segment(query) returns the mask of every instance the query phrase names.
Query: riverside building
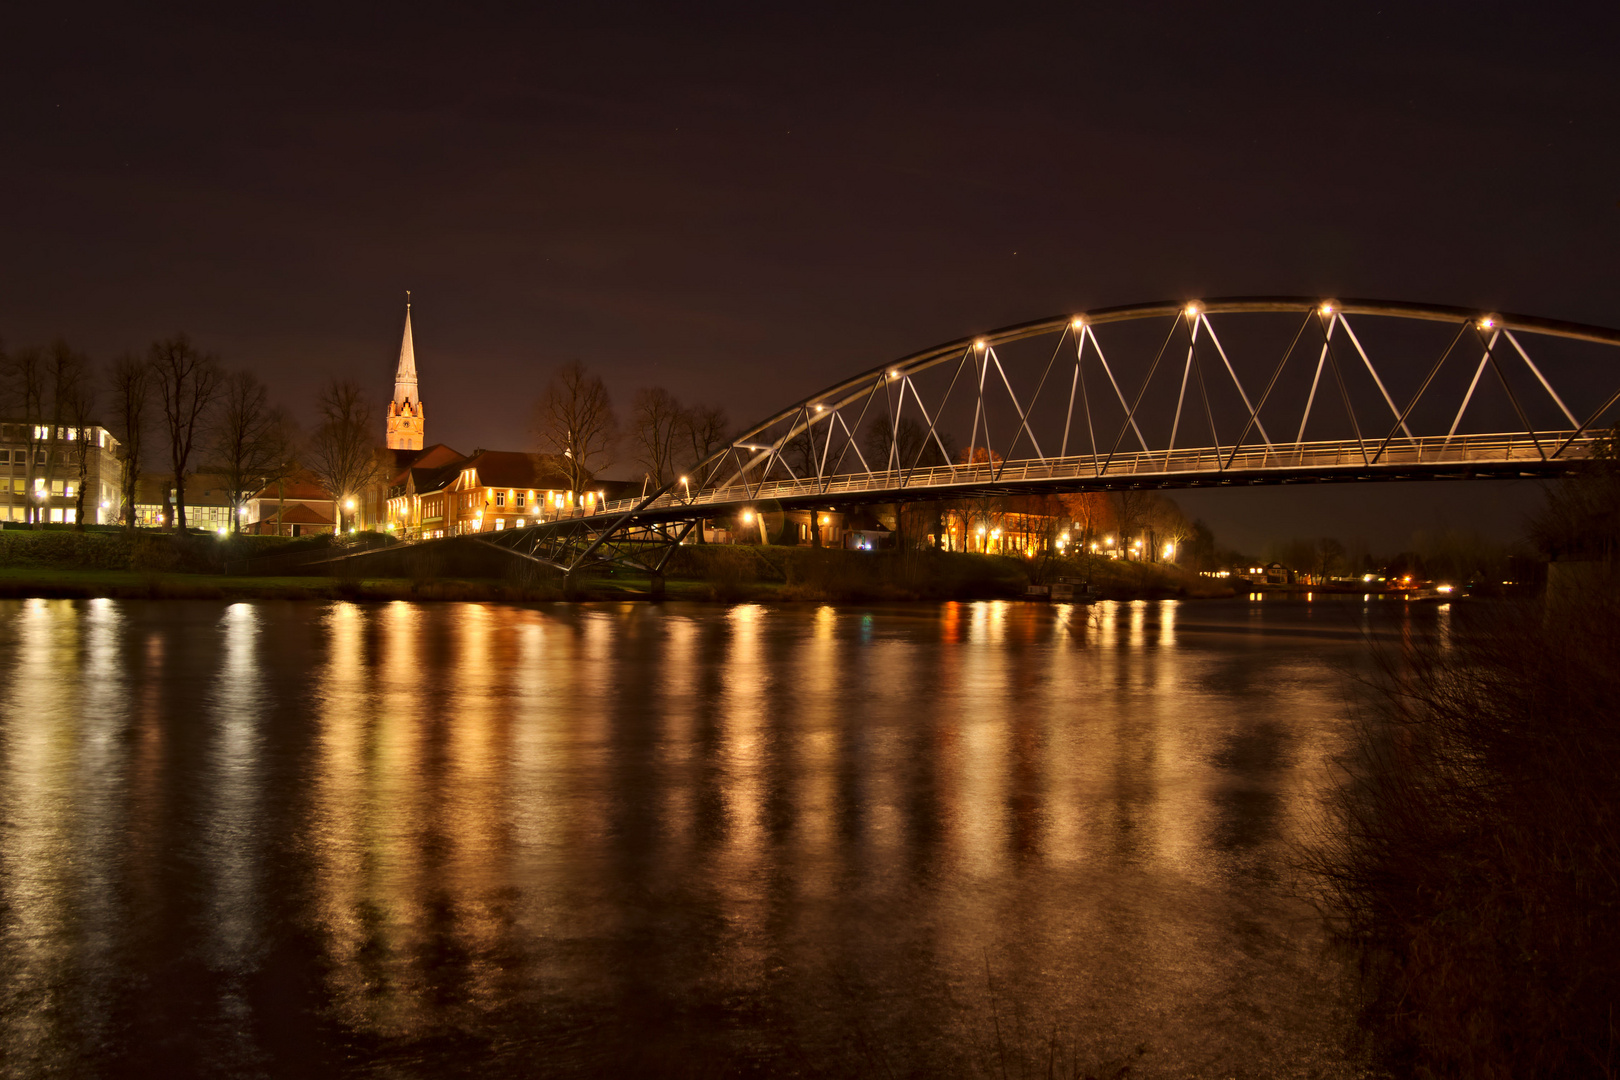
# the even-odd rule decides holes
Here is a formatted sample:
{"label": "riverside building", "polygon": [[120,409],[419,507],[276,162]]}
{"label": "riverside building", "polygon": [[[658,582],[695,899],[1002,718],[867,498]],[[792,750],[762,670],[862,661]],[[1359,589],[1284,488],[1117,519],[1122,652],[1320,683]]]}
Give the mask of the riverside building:
{"label": "riverside building", "polygon": [[54,435],[50,426],[14,420],[0,420],[0,521],[19,522],[36,520],[48,523],[73,524],[78,518],[81,453],[84,466],[84,519],[87,524],[110,524],[118,521],[123,467],[118,454],[119,444],[104,427],[56,427]]}

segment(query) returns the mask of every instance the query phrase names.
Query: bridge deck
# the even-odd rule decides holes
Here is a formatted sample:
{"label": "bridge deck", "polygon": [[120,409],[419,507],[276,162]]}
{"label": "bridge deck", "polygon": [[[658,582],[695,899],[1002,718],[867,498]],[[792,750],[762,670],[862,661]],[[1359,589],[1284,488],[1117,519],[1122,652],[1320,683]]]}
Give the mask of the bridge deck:
{"label": "bridge deck", "polygon": [[[1186,486],[1443,477],[1449,475],[1561,475],[1587,456],[1593,436],[1575,438],[1573,430],[1536,433],[1399,439],[1380,449],[1379,440],[1292,443],[1234,449],[1210,447],[1103,455],[1082,455],[771,481],[755,485],[738,483],[688,494],[678,489],[651,501],[638,515],[673,517],[698,509],[707,513],[763,501],[785,504],[966,497],[981,495],[1096,490],[1138,486]],[[607,503],[599,513],[622,514],[634,510],[642,500],[630,499]]]}

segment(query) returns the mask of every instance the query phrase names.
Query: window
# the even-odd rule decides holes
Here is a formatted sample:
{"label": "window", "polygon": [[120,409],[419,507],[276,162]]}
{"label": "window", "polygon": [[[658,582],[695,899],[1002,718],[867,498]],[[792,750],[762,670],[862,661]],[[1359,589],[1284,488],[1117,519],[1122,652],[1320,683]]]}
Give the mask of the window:
{"label": "window", "polygon": [[496,531],[500,531],[504,529],[504,518],[495,518],[494,528]]}
{"label": "window", "polygon": [[9,463],[10,459],[10,451],[6,450],[0,450],[0,464]]}
{"label": "window", "polygon": [[503,490],[497,490],[494,494],[494,504],[498,507],[505,507],[505,502],[506,492]]}
{"label": "window", "polygon": [[523,508],[526,503],[526,493],[522,491],[517,491],[515,497],[515,504],[517,508]]}

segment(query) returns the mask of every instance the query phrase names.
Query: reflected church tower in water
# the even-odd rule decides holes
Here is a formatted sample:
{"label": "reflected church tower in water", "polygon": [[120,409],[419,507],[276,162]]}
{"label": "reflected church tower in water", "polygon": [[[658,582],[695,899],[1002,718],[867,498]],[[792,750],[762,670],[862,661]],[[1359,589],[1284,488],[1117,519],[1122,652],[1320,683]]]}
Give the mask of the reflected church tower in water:
{"label": "reflected church tower in water", "polygon": [[407,291],[407,307],[400,355],[396,373],[394,397],[387,407],[386,447],[391,450],[421,451],[424,446],[424,423],[423,406],[419,394],[410,317],[410,295]]}

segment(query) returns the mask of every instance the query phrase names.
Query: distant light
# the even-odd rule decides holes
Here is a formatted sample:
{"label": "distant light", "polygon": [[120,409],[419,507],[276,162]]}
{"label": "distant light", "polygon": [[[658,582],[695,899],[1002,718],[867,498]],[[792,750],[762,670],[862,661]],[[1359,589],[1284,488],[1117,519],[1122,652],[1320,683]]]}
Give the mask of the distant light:
{"label": "distant light", "polygon": [[1494,318],[1488,316],[1482,319],[1481,319],[1479,324],[1480,328],[1488,330],[1493,328],[1495,326],[1495,322]]}
{"label": "distant light", "polygon": [[1454,591],[1454,586],[1448,584],[1437,586],[1437,592],[1449,594]]}
{"label": "distant light", "polygon": [[679,479],[682,484],[686,484],[689,482],[688,477],[683,475]]}
{"label": "distant light", "polygon": [[1075,316],[1071,322],[1071,327],[1074,329],[1080,329],[1084,327],[1085,323],[1083,317]]}
{"label": "distant light", "polygon": [[974,344],[976,349],[982,350],[986,348],[986,343],[984,339],[977,339]]}
{"label": "distant light", "polygon": [[353,510],[355,507],[355,501],[351,498],[345,501],[345,509],[349,510]]}
{"label": "distant light", "polygon": [[751,523],[754,519],[754,513],[750,510],[744,510],[742,514],[742,519],[745,524]]}
{"label": "distant light", "polygon": [[223,538],[227,536],[227,528],[222,526],[217,531],[219,536]]}
{"label": "distant light", "polygon": [[1320,313],[1323,315],[1332,315],[1334,311],[1334,308],[1331,302],[1324,302],[1320,307]]}
{"label": "distant light", "polygon": [[1201,310],[1197,303],[1190,303],[1185,306],[1184,313],[1189,317],[1195,317],[1199,315]]}
{"label": "distant light", "polygon": [[815,412],[820,413],[824,411],[824,406],[819,404],[815,405]]}

